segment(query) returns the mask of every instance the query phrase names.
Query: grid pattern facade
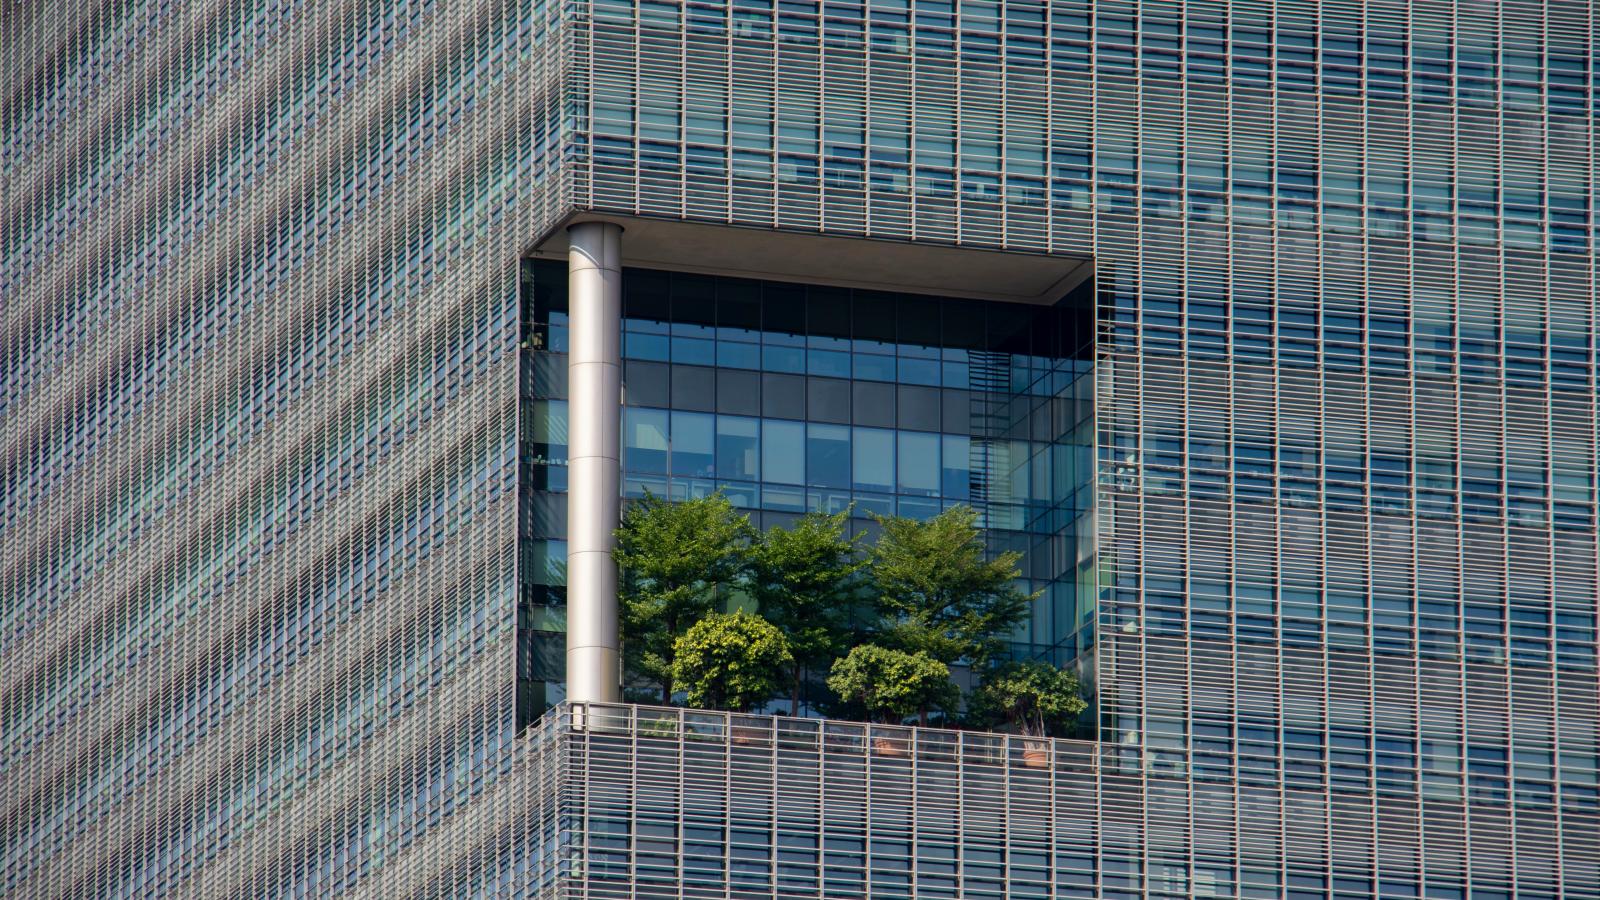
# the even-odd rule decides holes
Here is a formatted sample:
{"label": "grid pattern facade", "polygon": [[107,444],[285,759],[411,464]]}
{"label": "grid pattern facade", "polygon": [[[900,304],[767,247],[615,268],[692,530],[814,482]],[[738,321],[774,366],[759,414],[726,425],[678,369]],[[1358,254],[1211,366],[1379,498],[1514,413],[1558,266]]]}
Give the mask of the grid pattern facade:
{"label": "grid pattern facade", "polygon": [[333,896],[383,872],[391,895],[436,890],[425,869],[443,857],[450,891],[491,882],[527,859],[477,851],[484,834],[442,824],[518,809],[534,829],[539,809],[494,786],[510,773],[541,771],[529,742],[513,743],[517,256],[558,213],[563,49],[560,5],[537,2],[350,2],[330,3],[10,3],[0,14],[4,69],[0,77],[0,673],[0,893],[8,897]]}
{"label": "grid pattern facade", "polygon": [[1121,892],[1263,896],[1594,897],[1600,890],[1597,822],[1595,264],[1593,237],[1595,4],[1582,2],[949,2],[597,3],[574,43],[574,61],[592,85],[573,185],[581,205],[602,210],[1093,255],[1099,271],[1099,667],[1100,737],[1138,773],[1138,828],[1105,832],[1102,845],[1140,860]]}
{"label": "grid pattern facade", "polygon": [[1600,895],[1600,688],[1596,684],[1595,5],[1587,0],[1160,2],[1153,0],[619,0],[347,3],[54,5],[4,12],[0,246],[0,890],[12,896],[327,895],[370,884],[373,896],[439,896],[577,884],[550,842],[568,800],[541,729],[514,741],[517,256],[571,208],[1062,252],[1098,260],[1100,746],[1091,829],[1097,881],[1051,881],[1054,896],[1593,897]]}

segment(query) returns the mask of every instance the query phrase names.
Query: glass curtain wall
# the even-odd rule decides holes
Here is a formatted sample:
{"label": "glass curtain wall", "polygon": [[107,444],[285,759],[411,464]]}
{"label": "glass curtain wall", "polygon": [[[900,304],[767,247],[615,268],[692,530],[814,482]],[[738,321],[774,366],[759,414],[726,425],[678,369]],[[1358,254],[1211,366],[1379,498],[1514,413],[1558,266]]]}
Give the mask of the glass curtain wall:
{"label": "glass curtain wall", "polygon": [[[627,268],[624,273],[624,491],[630,499],[649,493],[683,500],[720,490],[760,528],[787,524],[808,510],[852,510],[856,530],[871,530],[873,514],[926,518],[959,503],[977,508],[992,549],[1022,551],[1026,588],[1044,591],[1030,623],[1015,636],[1013,653],[1087,667],[1093,639],[1093,338],[1090,286],[1043,307]],[[524,262],[524,325],[520,642],[523,721],[561,698],[565,556],[567,276],[563,262]]]}

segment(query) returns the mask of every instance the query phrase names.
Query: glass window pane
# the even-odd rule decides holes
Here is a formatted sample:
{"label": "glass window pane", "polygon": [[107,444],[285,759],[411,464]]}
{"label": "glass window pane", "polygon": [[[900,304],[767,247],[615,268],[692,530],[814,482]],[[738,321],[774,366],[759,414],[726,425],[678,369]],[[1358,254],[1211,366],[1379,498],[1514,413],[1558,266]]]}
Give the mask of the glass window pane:
{"label": "glass window pane", "polygon": [[895,424],[895,386],[891,384],[882,384],[867,382],[855,382],[852,386],[852,419],[855,424],[893,428]]}
{"label": "glass window pane", "polygon": [[851,373],[851,359],[849,353],[831,350],[810,349],[808,353],[807,371],[812,376],[828,376],[842,378],[848,378]]}
{"label": "glass window pane", "polygon": [[668,361],[670,354],[668,338],[662,335],[635,333],[630,331],[624,335],[624,357],[631,360],[641,360]]}
{"label": "glass window pane", "polygon": [[696,338],[674,337],[672,341],[671,350],[672,361],[677,364],[714,365],[717,361],[714,341]]}
{"label": "glass window pane", "polygon": [[895,380],[895,371],[896,361],[894,357],[858,353],[853,358],[853,373],[855,378],[878,381],[891,382]]}
{"label": "glass window pane", "polygon": [[941,391],[942,420],[941,430],[948,433],[963,434],[970,434],[972,430],[972,420],[973,394],[965,390],[948,389]]}
{"label": "glass window pane", "polygon": [[893,490],[894,432],[888,430],[869,428],[855,428],[853,435],[853,482],[855,491],[889,492]]}
{"label": "glass window pane", "polygon": [[866,291],[857,291],[854,296],[852,332],[858,350],[866,347],[881,348],[890,346],[895,339],[894,314],[895,295]]}
{"label": "glass window pane", "polygon": [[624,414],[624,441],[625,469],[630,472],[663,474],[667,472],[668,430],[668,414],[666,410],[627,408]]}
{"label": "glass window pane", "polygon": [[671,405],[669,397],[670,367],[664,364],[634,360],[627,360],[624,369],[624,395],[629,405],[648,407],[667,407]]}
{"label": "glass window pane", "polygon": [[805,490],[799,487],[777,486],[770,483],[765,483],[761,492],[763,509],[798,512],[805,510]]}
{"label": "glass window pane", "polygon": [[898,388],[898,420],[900,428],[933,431],[940,431],[940,411],[941,401],[939,389],[902,385]]}
{"label": "glass window pane", "polygon": [[898,435],[899,441],[899,488],[901,493],[932,496],[938,493],[940,475],[939,458],[939,435],[903,432]]}
{"label": "glass window pane", "polygon": [[760,347],[756,344],[735,342],[724,340],[717,343],[717,366],[725,368],[748,369],[761,369]]}
{"label": "glass window pane", "polygon": [[941,474],[941,487],[943,496],[948,499],[967,500],[970,495],[970,438],[964,435],[945,435],[943,439],[943,450]]}
{"label": "glass window pane", "polygon": [[898,359],[898,381],[908,384],[937,385],[941,383],[940,362],[932,360],[909,358],[903,356]]}
{"label": "glass window pane", "polygon": [[1030,444],[1030,451],[1032,455],[1029,462],[1030,474],[1030,498],[1047,504],[1059,498],[1052,497],[1050,473],[1049,468],[1050,456],[1046,451],[1048,445]]}
{"label": "glass window pane", "polygon": [[777,372],[800,373],[805,372],[805,350],[801,348],[778,345],[768,342],[762,349],[762,368],[769,371]]}
{"label": "glass window pane", "polygon": [[935,310],[937,301],[924,297],[903,296],[898,299],[896,312],[897,324],[897,338],[901,343],[935,346],[940,343],[940,317]]}
{"label": "glass window pane", "polygon": [[940,500],[928,498],[901,496],[897,504],[897,514],[904,517],[920,520],[930,519],[938,515],[941,511]]}
{"label": "glass window pane", "polygon": [[807,425],[806,457],[808,484],[813,486],[849,488],[850,484],[850,429],[845,426],[829,425],[812,423]]}
{"label": "glass window pane", "polygon": [[759,478],[759,445],[758,436],[760,423],[758,419],[727,416],[719,416],[717,420],[717,475],[719,479],[754,480]]}
{"label": "glass window pane", "polygon": [[800,419],[805,418],[805,379],[793,376],[768,373],[762,377],[762,415],[768,417]]}
{"label": "glass window pane", "polygon": [[679,411],[672,411],[672,475],[706,477],[714,472],[714,417],[708,414]]}
{"label": "glass window pane", "polygon": [[[565,449],[567,441],[567,425],[568,405],[566,401],[554,400],[534,400],[529,411],[531,419],[528,430],[534,443],[548,446],[551,456],[566,457]],[[559,449],[559,453],[553,452]]]}
{"label": "glass window pane", "polygon": [[809,334],[844,338],[850,335],[851,296],[849,291],[838,288],[814,286],[807,289],[807,322]]}
{"label": "glass window pane", "polygon": [[805,330],[806,301],[805,294],[806,288],[799,285],[764,282],[762,286],[763,328],[769,332],[786,332],[790,334],[803,334]]}
{"label": "glass window pane", "polygon": [[755,372],[736,371],[724,369],[717,373],[717,412],[751,416],[760,416],[760,375]]}
{"label": "glass window pane", "polygon": [[1025,441],[1010,441],[1008,458],[1011,469],[1009,476],[1009,501],[1019,503],[1026,502],[1030,495],[1030,468],[1027,462],[1029,455],[1029,444]]}
{"label": "glass window pane", "polygon": [[625,324],[630,330],[637,330],[636,326],[646,323],[667,323],[670,319],[670,273],[635,270],[623,280],[623,313],[627,320]]}
{"label": "glass window pane", "polygon": [[735,279],[719,279],[716,287],[719,334],[723,336],[737,336],[742,340],[757,340],[761,326],[760,282]]}
{"label": "glass window pane", "polygon": [[761,468],[765,481],[789,484],[804,484],[804,472],[805,425],[795,422],[764,420],[762,424],[762,463]]}
{"label": "glass window pane", "polygon": [[563,540],[537,540],[527,544],[529,560],[528,572],[531,583],[541,585],[561,586],[565,584],[567,548],[567,542]]}
{"label": "glass window pane", "polygon": [[675,409],[681,409],[711,412],[715,407],[714,369],[695,366],[685,366],[673,365],[671,369],[671,406]]}
{"label": "glass window pane", "polygon": [[807,386],[807,418],[814,421],[828,422],[844,424],[850,422],[850,408],[851,382],[827,378],[809,378]]}

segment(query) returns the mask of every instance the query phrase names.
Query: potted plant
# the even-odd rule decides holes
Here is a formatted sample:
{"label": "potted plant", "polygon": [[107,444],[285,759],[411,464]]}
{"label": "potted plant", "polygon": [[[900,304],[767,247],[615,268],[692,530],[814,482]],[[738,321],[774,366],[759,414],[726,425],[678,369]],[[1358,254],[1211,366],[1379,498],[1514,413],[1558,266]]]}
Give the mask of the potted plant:
{"label": "potted plant", "polygon": [[1073,673],[1037,660],[1030,661],[1005,664],[990,671],[974,699],[974,706],[980,716],[986,713],[1003,717],[1009,726],[1025,738],[1023,755],[1024,765],[1041,769],[1048,764],[1050,732],[1063,726],[1086,707],[1077,678]]}
{"label": "potted plant", "polygon": [[[672,680],[686,692],[688,704],[693,707],[745,712],[772,699],[781,688],[793,662],[787,640],[777,628],[759,616],[739,610],[732,613],[711,615],[694,624],[674,644]],[[735,724],[732,734],[736,743],[750,743],[756,736],[767,737],[768,730]]]}
{"label": "potted plant", "polygon": [[[948,666],[925,653],[901,651],[868,644],[854,647],[848,655],[834,663],[826,685],[840,696],[863,707],[871,721],[886,724],[899,724],[912,715],[925,715],[930,708],[947,706],[952,702],[954,690]],[[903,744],[885,736],[873,736],[874,750],[885,755],[903,755],[905,751]]]}

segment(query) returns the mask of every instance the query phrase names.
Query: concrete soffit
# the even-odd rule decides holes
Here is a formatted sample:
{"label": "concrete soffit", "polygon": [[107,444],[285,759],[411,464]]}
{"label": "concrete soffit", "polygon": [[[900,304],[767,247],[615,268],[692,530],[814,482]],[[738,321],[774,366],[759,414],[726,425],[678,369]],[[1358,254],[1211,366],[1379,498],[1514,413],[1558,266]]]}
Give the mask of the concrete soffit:
{"label": "concrete soffit", "polygon": [[1054,303],[1089,278],[1094,268],[1092,259],[1054,254],[991,250],[953,245],[899,241],[665,219],[580,212],[567,216],[533,247],[532,256],[565,259],[568,246],[567,227],[578,222],[601,220],[622,225],[622,263],[627,266],[718,275],[1042,305]]}

